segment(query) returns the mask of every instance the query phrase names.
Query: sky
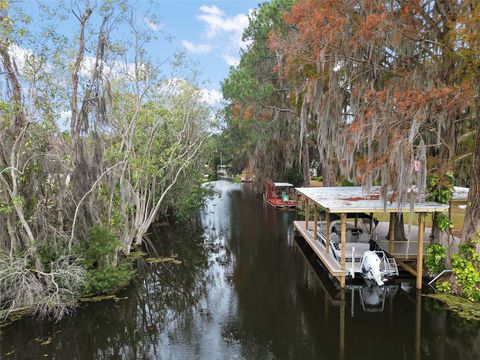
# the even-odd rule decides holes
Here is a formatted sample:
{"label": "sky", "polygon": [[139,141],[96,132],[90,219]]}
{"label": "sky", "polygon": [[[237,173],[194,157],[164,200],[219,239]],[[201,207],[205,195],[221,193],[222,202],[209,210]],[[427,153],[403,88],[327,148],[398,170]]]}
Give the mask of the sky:
{"label": "sky", "polygon": [[[138,0],[133,2],[137,8],[138,20],[144,23],[145,29],[163,37],[163,33],[169,36],[170,41],[160,40],[149,43],[149,52],[160,59],[167,57],[179,50],[184,51],[189,61],[199,73],[199,81],[209,102],[213,103],[221,100],[221,82],[228,74],[230,67],[238,64],[240,48],[247,46],[241,39],[243,30],[248,24],[248,14],[257,7],[260,0],[233,0],[213,1],[191,0]],[[25,12],[34,19],[30,26],[35,26],[36,21],[41,22],[41,17],[36,0],[22,0],[21,5]],[[59,25],[59,30],[72,35],[78,31],[78,23],[70,23],[66,22]],[[43,0],[46,4],[55,7],[61,0]],[[64,0],[68,4],[76,0]],[[149,15],[143,16],[147,10]]]}
{"label": "sky", "polygon": [[182,48],[193,61],[197,62],[201,79],[205,82],[204,87],[211,91],[211,96],[215,98],[220,96],[220,83],[228,74],[230,67],[238,64],[240,48],[247,46],[241,39],[243,30],[248,24],[248,15],[251,10],[258,6],[258,0],[252,1],[246,0],[238,1],[230,0],[218,1],[182,0],[180,1],[157,1],[157,13],[165,31],[173,37],[174,45]]}

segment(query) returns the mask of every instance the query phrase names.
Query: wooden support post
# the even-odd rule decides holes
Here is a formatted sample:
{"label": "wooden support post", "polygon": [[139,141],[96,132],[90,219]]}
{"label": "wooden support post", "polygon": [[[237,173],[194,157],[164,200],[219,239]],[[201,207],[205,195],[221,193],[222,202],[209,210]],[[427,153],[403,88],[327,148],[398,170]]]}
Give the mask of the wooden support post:
{"label": "wooden support post", "polygon": [[395,244],[394,246],[395,234],[395,218],[396,214],[394,213],[390,213],[390,219],[389,230],[390,228],[389,237],[389,251],[391,255],[393,255]]}
{"label": "wooden support post", "polygon": [[329,254],[329,249],[330,245],[329,240],[330,242],[330,220],[329,211],[325,211],[325,217],[326,215],[325,224],[325,242],[326,240],[325,246],[326,250],[326,254]]}
{"label": "wooden support post", "polygon": [[418,213],[418,237],[417,266],[417,270],[416,289],[422,289],[423,266],[423,244],[425,228],[425,213]]}
{"label": "wooden support post", "polygon": [[347,227],[347,216],[344,212],[341,215],[341,269],[344,273],[341,277],[341,288],[345,288],[346,256],[346,239],[347,235],[346,231]]}
{"label": "wooden support post", "polygon": [[318,238],[318,227],[317,229],[318,221],[318,209],[317,204],[314,204],[314,230],[313,228],[314,234],[314,240],[317,240]]}
{"label": "wooden support post", "polygon": [[358,226],[358,214],[355,214],[355,218],[354,225],[356,229]]}
{"label": "wooden support post", "polygon": [[305,226],[306,230],[309,230],[309,200],[310,199],[306,198],[305,203]]}

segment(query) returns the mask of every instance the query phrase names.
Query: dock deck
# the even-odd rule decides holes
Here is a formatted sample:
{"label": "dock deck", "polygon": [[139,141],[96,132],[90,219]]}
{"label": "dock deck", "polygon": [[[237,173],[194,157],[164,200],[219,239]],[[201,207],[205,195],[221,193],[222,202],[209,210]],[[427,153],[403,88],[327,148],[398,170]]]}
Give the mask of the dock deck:
{"label": "dock deck", "polygon": [[[347,274],[347,270],[349,273],[352,267],[352,262],[346,262],[346,271],[342,271],[341,266],[337,260],[329,253],[328,254],[325,247],[321,241],[314,239],[314,233],[312,225],[310,225],[308,230],[306,229],[304,221],[294,221],[294,225],[301,235],[327,268],[332,275],[339,279],[340,277],[348,275]],[[359,272],[361,271],[359,263],[354,263],[354,272]]]}
{"label": "dock deck", "polygon": [[[409,231],[409,225],[405,225],[405,234],[409,241],[395,241],[391,242],[388,238],[388,232],[389,226],[388,222],[382,222],[378,224],[376,231],[377,237],[377,242],[384,252],[400,260],[416,260],[418,255],[418,226],[414,225],[411,225],[411,231]],[[424,238],[428,239],[431,232],[431,228],[425,227],[424,234]],[[423,248],[424,250],[422,254],[424,256],[426,249],[430,242],[423,242]],[[392,243],[393,248],[390,247]]]}

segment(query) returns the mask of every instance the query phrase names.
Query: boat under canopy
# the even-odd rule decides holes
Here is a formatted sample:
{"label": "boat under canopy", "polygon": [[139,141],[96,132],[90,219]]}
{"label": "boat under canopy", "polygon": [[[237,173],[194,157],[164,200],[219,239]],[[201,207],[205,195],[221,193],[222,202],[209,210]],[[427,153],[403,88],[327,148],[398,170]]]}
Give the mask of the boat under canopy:
{"label": "boat under canopy", "polygon": [[[386,272],[393,257],[401,266],[417,277],[416,287],[420,290],[422,283],[423,261],[417,261],[416,270],[406,264],[405,260],[412,260],[423,259],[424,254],[425,218],[426,213],[447,211],[450,206],[434,202],[418,202],[411,206],[399,206],[398,202],[384,201],[380,195],[380,187],[373,187],[371,193],[366,195],[361,187],[312,187],[308,188],[296,188],[297,192],[305,197],[305,221],[294,221],[295,227],[320,259],[330,273],[340,281],[341,288],[345,287],[345,281],[346,277],[362,271],[360,259],[365,252],[370,251],[369,241],[376,234],[377,224],[374,218],[375,213],[390,213],[390,224],[388,231],[379,236],[377,242],[383,252],[388,255],[389,259],[385,259]],[[418,234],[414,240],[402,241],[395,241],[394,234],[395,214],[400,213],[410,212],[413,207],[413,213],[418,213]],[[318,213],[319,208],[325,212],[324,221],[319,221]],[[310,219],[310,207],[313,203],[313,223]]]}

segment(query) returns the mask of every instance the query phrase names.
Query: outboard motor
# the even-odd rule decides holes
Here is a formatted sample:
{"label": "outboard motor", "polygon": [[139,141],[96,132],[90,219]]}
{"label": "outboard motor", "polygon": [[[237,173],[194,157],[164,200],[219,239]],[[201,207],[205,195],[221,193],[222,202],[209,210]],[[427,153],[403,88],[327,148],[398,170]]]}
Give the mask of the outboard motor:
{"label": "outboard motor", "polygon": [[371,239],[369,241],[369,247],[370,245],[369,250],[372,251],[376,251],[380,250],[378,243],[375,240]]}
{"label": "outboard motor", "polygon": [[382,273],[380,269],[381,261],[379,257],[375,251],[366,251],[363,256],[362,263],[362,271],[366,279],[374,280],[378,286],[383,286],[384,282],[382,278]]}

